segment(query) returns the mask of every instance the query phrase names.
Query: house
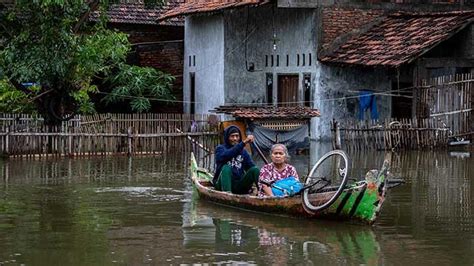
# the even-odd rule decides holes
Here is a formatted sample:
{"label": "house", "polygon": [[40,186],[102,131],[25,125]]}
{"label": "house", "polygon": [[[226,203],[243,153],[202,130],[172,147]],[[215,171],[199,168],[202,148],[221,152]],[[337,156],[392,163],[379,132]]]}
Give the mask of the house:
{"label": "house", "polygon": [[[391,103],[391,118],[409,118],[422,115],[412,88],[421,85],[423,80],[447,75],[458,74],[474,73],[474,50],[472,22],[474,18],[474,10],[434,12],[391,12],[374,19],[375,24],[360,32],[337,36],[336,41],[323,40],[322,44],[324,48],[320,50],[319,57],[320,62],[333,70],[341,67],[362,69],[373,68],[383,69],[390,78],[389,83]],[[327,17],[349,17],[353,14],[359,12],[353,9],[334,9],[325,13],[323,20],[323,31],[330,31],[333,27],[326,19],[330,21]]]}
{"label": "house", "polygon": [[203,113],[225,104],[293,106],[307,106],[320,109],[321,117],[311,119],[311,138],[324,140],[330,138],[330,120],[335,119],[340,121],[366,119],[365,109],[369,109],[373,119],[414,116],[415,104],[409,88],[424,78],[449,73],[473,72],[473,28],[472,24],[474,13],[472,3],[460,1],[438,4],[442,1],[397,1],[393,3],[382,3],[378,1],[344,1],[336,5],[330,1],[283,1],[249,0],[204,1],[190,0],[166,12],[160,19],[166,19],[185,15],[185,45],[183,83],[184,91],[184,111],[190,113]]}
{"label": "house", "polygon": [[[136,0],[132,1],[122,0],[116,4],[112,4],[107,12],[108,20],[108,26],[128,34],[130,43],[132,44],[132,52],[129,56],[128,60],[131,64],[156,68],[162,71],[170,74],[176,77],[173,87],[172,94],[176,97],[176,102],[172,104],[165,104],[162,102],[152,101],[152,112],[161,112],[182,113],[182,89],[183,85],[182,81],[184,50],[184,20],[181,16],[158,22],[157,19],[166,12],[175,8],[184,2],[184,0],[167,0],[163,6],[149,7],[145,7],[144,0]],[[99,101],[98,112],[110,112],[117,109],[122,110],[129,107],[117,104],[101,106]],[[91,14],[91,20],[96,22],[99,14],[96,12]]]}

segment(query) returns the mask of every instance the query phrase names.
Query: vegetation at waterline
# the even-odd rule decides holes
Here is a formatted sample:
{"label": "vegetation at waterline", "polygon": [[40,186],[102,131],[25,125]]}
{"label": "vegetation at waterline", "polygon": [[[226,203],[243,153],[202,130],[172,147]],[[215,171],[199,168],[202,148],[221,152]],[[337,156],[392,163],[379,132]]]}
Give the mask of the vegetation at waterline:
{"label": "vegetation at waterline", "polygon": [[[99,88],[111,88],[104,100],[111,102],[129,100],[132,110],[142,112],[150,108],[149,98],[172,99],[170,91],[173,77],[156,69],[132,66],[125,62],[131,47],[126,34],[107,28],[106,9],[117,1],[105,0],[17,0],[0,6],[0,112],[36,112],[45,118],[46,123],[53,125],[68,119],[77,113],[94,113],[94,105],[89,96],[99,92]],[[164,0],[146,0],[146,5],[162,5]],[[91,14],[99,14],[94,22],[90,21]]]}

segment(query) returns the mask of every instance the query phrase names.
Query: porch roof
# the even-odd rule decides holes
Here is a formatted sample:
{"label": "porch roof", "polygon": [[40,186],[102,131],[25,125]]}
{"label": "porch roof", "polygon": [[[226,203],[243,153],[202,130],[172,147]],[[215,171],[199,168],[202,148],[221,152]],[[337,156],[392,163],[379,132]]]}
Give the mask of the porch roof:
{"label": "porch roof", "polygon": [[210,1],[206,0],[186,0],[185,2],[178,6],[170,10],[169,10],[159,17],[159,20],[164,20],[178,16],[188,15],[198,13],[215,12],[223,9],[232,8],[249,5],[258,5],[267,3],[271,0],[214,0]]}
{"label": "porch roof", "polygon": [[[186,1],[184,0],[167,0],[165,4],[152,8],[145,8],[144,1],[142,0],[136,0],[134,1],[124,1],[121,3],[111,5],[107,12],[108,18],[108,22],[113,23],[148,25],[182,26],[184,25],[184,17],[175,17],[157,22],[159,17],[182,4]],[[91,21],[97,21],[99,16],[98,11],[91,14]]]}
{"label": "porch roof", "polygon": [[300,120],[309,119],[313,117],[319,117],[321,112],[317,109],[312,109],[308,107],[300,106],[283,107],[271,106],[255,106],[223,105],[225,106],[220,106],[211,111],[218,113],[230,114],[236,118],[241,118],[253,120],[258,119],[272,120],[276,119],[285,120],[293,120],[295,119]]}
{"label": "porch roof", "polygon": [[460,11],[440,13],[400,13],[389,15],[384,18],[377,24],[371,27],[364,32],[356,35],[338,47],[333,47],[321,52],[319,60],[324,63],[335,63],[356,65],[375,66],[397,67],[405,63],[409,63],[428,51],[441,42],[451,37],[473,21],[474,17],[474,11]]}

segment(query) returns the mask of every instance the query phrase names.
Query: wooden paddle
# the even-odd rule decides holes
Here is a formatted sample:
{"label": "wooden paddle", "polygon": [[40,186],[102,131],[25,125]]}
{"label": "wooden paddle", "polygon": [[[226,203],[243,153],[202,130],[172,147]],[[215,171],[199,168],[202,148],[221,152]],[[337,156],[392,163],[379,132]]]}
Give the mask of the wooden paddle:
{"label": "wooden paddle", "polygon": [[264,164],[268,164],[269,162],[267,158],[265,157],[263,153],[260,149],[256,143],[256,138],[252,144],[254,145],[254,146],[257,152],[263,160],[266,163]]}
{"label": "wooden paddle", "polygon": [[[210,153],[210,149],[206,147],[198,141],[188,135],[186,135],[187,139],[193,143],[194,144],[198,145],[198,147],[199,147],[208,153]],[[184,135],[184,132],[178,128],[175,128],[178,133],[183,133]]]}

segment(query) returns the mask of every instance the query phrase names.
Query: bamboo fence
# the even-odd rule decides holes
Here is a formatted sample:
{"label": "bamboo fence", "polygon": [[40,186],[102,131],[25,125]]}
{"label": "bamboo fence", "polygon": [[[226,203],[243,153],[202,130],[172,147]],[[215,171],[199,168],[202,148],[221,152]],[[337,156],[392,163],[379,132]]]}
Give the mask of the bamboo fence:
{"label": "bamboo fence", "polygon": [[384,150],[390,150],[395,149],[399,150],[418,149],[433,149],[442,147],[446,147],[449,136],[449,129],[445,127],[441,122],[435,119],[410,119],[394,120],[388,119],[382,123],[378,121],[368,121],[354,122],[340,127],[333,124],[333,132],[341,132],[335,135],[335,141],[338,140],[346,149],[363,150],[369,149]]}
{"label": "bamboo fence", "polygon": [[433,79],[424,81],[421,87],[415,89],[416,109],[416,116],[423,118],[435,118],[443,122],[449,129],[451,135],[463,135],[468,136],[474,134],[474,119],[473,115],[474,95],[474,74],[469,73],[438,77]]}
{"label": "bamboo fence", "polygon": [[341,126],[333,121],[334,142],[337,147],[344,145],[350,148],[359,150],[364,149],[376,149],[380,150],[399,149],[433,149],[447,146],[450,140],[474,140],[474,74],[459,74],[458,75],[444,76],[425,81],[418,87],[413,88],[414,94],[415,118],[398,120],[390,119],[383,121],[359,121],[349,122]]}
{"label": "bamboo fence", "polygon": [[219,118],[214,115],[164,114],[100,114],[88,116],[78,116],[69,121],[64,122],[58,126],[52,127],[44,125],[42,118],[23,114],[0,114],[0,155],[13,157],[103,156],[117,154],[122,154],[131,156],[136,155],[190,152],[194,147],[197,153],[212,153],[214,148],[219,142],[219,132],[218,128]]}

